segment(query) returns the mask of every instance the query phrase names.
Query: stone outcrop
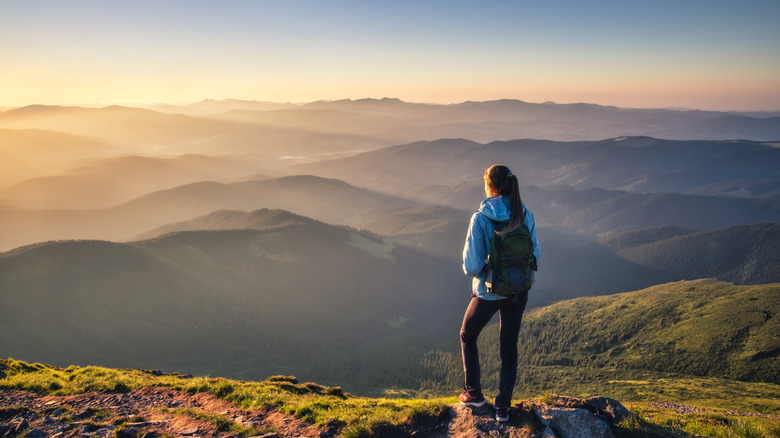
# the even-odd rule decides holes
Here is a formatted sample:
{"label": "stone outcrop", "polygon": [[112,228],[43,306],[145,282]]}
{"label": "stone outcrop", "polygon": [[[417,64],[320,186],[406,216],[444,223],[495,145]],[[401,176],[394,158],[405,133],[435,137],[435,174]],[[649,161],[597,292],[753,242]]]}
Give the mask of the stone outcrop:
{"label": "stone outcrop", "polygon": [[611,426],[615,426],[623,421],[631,418],[633,414],[616,400],[605,397],[593,397],[586,399],[579,399],[561,396],[553,396],[551,405],[541,404],[534,404],[533,410],[545,427],[544,436],[550,438],[571,438],[582,437],[605,438],[614,438]]}
{"label": "stone outcrop", "polygon": [[548,437],[569,438],[583,437],[598,438],[614,438],[614,435],[607,423],[598,418],[589,411],[585,409],[573,408],[564,408],[544,405],[535,407],[535,411],[546,426],[543,434]]}

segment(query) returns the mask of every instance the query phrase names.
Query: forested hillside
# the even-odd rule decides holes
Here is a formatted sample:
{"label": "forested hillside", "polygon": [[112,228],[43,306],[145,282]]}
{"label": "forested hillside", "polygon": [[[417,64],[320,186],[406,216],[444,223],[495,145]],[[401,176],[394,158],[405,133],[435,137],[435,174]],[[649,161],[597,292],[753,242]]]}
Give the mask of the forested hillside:
{"label": "forested hillside", "polygon": [[[696,232],[692,230],[673,229],[669,228],[641,230],[617,234],[613,237],[605,237],[600,240],[601,244],[614,250],[622,257],[635,263],[673,273],[683,279],[707,278],[712,277],[739,284],[758,284],[780,282],[780,223],[759,223],[755,224],[735,226],[717,230]],[[654,233],[655,237],[648,241],[636,239],[643,234],[647,238]]]}

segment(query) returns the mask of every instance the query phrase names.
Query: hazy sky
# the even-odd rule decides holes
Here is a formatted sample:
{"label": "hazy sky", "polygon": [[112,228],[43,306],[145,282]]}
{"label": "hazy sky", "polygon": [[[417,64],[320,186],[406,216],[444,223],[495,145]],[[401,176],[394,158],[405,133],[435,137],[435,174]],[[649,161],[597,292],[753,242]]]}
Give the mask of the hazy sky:
{"label": "hazy sky", "polygon": [[396,97],[411,102],[458,103],[466,100],[519,99],[531,102],[585,102],[628,107],[681,107],[724,110],[780,110],[780,0],[550,0],[540,1],[380,0],[212,0],[0,0],[0,107],[38,103],[50,104],[192,102],[207,98],[302,102],[323,99]]}

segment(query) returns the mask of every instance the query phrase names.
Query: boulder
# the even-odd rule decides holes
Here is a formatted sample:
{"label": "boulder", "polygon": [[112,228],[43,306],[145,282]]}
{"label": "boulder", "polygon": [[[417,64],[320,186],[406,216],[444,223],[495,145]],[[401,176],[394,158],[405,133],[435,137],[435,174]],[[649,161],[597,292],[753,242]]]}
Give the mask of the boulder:
{"label": "boulder", "polygon": [[593,412],[602,419],[610,424],[615,425],[627,419],[633,418],[634,414],[617,401],[608,397],[596,396],[584,400],[584,403],[597,411]]}
{"label": "boulder", "polygon": [[608,424],[596,416],[590,410],[579,408],[575,408],[557,407],[545,405],[536,405],[534,410],[545,425],[549,427],[554,432],[556,437],[561,438],[578,438],[582,437],[597,438],[615,438]]}

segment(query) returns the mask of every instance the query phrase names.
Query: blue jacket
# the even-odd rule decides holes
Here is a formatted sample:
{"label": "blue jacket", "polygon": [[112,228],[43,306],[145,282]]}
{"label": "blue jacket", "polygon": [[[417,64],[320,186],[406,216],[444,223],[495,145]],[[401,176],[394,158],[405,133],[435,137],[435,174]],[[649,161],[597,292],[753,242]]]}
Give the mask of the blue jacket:
{"label": "blue jacket", "polygon": [[[474,277],[472,283],[472,293],[481,299],[490,300],[502,299],[507,297],[488,294],[485,281],[487,261],[491,237],[496,225],[490,219],[500,222],[510,221],[511,215],[508,198],[503,196],[485,198],[479,209],[471,218],[467,236],[463,251],[463,270],[466,275]],[[525,218],[524,222],[531,234],[533,242],[533,252],[538,266],[540,255],[540,250],[533,213],[525,208]]]}

